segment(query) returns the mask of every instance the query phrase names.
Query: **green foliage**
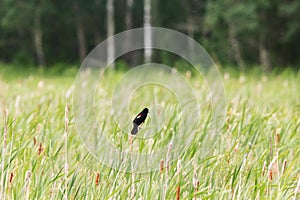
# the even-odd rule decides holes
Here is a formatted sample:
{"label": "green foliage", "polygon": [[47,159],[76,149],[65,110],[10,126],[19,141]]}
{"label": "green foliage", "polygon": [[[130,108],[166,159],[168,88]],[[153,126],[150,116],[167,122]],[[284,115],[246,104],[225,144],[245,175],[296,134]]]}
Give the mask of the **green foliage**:
{"label": "green foliage", "polygon": [[[188,0],[184,1],[176,0],[168,0],[162,1],[154,0],[152,4],[152,25],[169,28],[188,34],[203,45],[215,60],[225,65],[237,64],[237,59],[241,60],[247,65],[259,65],[264,64],[261,60],[261,46],[266,48],[271,64],[275,67],[299,66],[300,40],[298,36],[300,31],[300,3],[294,0],[290,1],[280,1],[262,0],[248,1],[228,0],[224,1],[220,0],[209,1],[205,0]],[[0,61],[17,64],[36,65],[37,61],[36,49],[33,38],[35,19],[37,9],[41,11],[41,17],[42,46],[47,63],[51,66],[56,63],[62,63],[73,64],[79,62],[79,39],[76,19],[81,21],[84,45],[88,52],[107,37],[106,16],[106,0],[95,0],[87,2],[82,0],[67,1],[33,0],[28,1],[10,0],[2,0],[0,7]],[[133,0],[132,8],[126,8],[127,0],[114,1],[115,12],[114,16],[115,32],[118,33],[130,28],[142,27],[144,18],[143,1]],[[165,53],[157,53],[154,60],[165,60]],[[131,19],[131,27],[127,27],[126,20],[127,10]],[[176,56],[168,56],[172,64],[179,60]],[[134,60],[142,60],[142,53],[134,56]],[[238,50],[241,58],[235,57]],[[135,62],[130,60],[130,64]]]}

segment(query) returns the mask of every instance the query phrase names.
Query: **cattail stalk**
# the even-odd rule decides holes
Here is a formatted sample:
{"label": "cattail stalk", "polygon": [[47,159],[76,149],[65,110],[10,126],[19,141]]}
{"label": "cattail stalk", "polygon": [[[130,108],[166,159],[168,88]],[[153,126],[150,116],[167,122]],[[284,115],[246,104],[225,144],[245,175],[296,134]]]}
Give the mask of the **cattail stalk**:
{"label": "cattail stalk", "polygon": [[164,162],[163,158],[160,162],[160,168],[161,180],[163,180],[163,176],[164,166]]}
{"label": "cattail stalk", "polygon": [[166,164],[165,177],[164,192],[163,198],[165,199],[166,195],[166,192],[168,188],[168,176],[170,168],[169,167],[169,161],[170,153],[172,148],[172,144],[169,144],[167,153],[166,158]]}
{"label": "cattail stalk", "polygon": [[30,189],[29,191],[30,188],[31,174],[31,173],[32,172],[28,170],[27,172],[26,170],[25,179],[25,196],[26,198],[24,199],[28,200],[29,198]]}
{"label": "cattail stalk", "polygon": [[176,200],[179,200],[180,198],[180,180],[181,170],[182,166],[180,158],[177,163],[177,172],[176,172],[178,179],[178,184],[176,192]]}
{"label": "cattail stalk", "polygon": [[196,164],[194,161],[193,163],[194,170],[193,175],[193,180],[194,194],[194,198],[192,199],[196,200],[197,198],[196,199],[196,194],[198,191],[200,183],[198,179],[197,178],[197,173]]}
{"label": "cattail stalk", "polygon": [[266,161],[264,161],[264,164],[262,170],[262,176],[264,176],[266,171]]}
{"label": "cattail stalk", "polygon": [[[52,187],[50,191],[50,195],[49,199],[52,199],[50,200],[54,199],[54,195],[56,186],[56,182],[54,180]],[[55,176],[54,172],[53,174],[52,172],[52,178],[56,177]]]}
{"label": "cattail stalk", "polygon": [[297,196],[300,191],[300,175],[299,177],[296,188],[295,188],[293,200],[296,200],[297,198]]}
{"label": "cattail stalk", "polygon": [[4,178],[5,178],[4,172],[5,160],[6,151],[7,141],[7,132],[8,128],[7,123],[8,123],[7,118],[7,111],[8,110],[4,109],[4,131],[3,140],[2,153],[1,170],[1,186],[0,195],[0,199],[5,199]]}
{"label": "cattail stalk", "polygon": [[[133,171],[131,175],[132,183],[130,191],[130,198],[133,199],[135,198],[135,183],[134,185],[135,179],[135,174]],[[133,137],[130,133],[128,140],[129,138],[130,151],[131,156],[133,152],[133,147],[134,135]]]}
{"label": "cattail stalk", "polygon": [[134,185],[135,178],[135,174],[136,173],[132,172],[132,181],[131,194],[131,199],[134,200],[135,198],[135,183]]}
{"label": "cattail stalk", "polygon": [[68,159],[67,155],[68,147],[68,131],[69,119],[68,114],[69,116],[69,109],[67,104],[65,107],[65,122],[64,139],[64,144],[65,150],[64,154],[65,164],[64,168],[65,172],[64,180],[65,178],[65,183],[64,187],[65,187],[64,199],[68,200]]}
{"label": "cattail stalk", "polygon": [[287,163],[287,160],[284,160],[282,168],[281,175],[285,172]]}

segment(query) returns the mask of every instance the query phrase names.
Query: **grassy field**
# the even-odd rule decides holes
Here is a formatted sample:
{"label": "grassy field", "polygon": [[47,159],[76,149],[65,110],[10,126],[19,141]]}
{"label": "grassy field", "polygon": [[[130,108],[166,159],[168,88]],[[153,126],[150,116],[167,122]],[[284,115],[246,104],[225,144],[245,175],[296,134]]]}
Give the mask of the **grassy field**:
{"label": "grassy field", "polygon": [[[226,122],[219,135],[220,140],[218,148],[213,149],[212,155],[200,160],[196,153],[199,138],[195,138],[192,147],[179,158],[169,163],[167,159],[157,163],[158,170],[148,173],[128,173],[112,169],[100,163],[86,150],[77,133],[72,111],[72,87],[76,74],[76,69],[72,69],[56,72],[28,69],[16,69],[6,66],[0,66],[0,86],[1,166],[0,171],[1,178],[0,199],[160,199],[293,199],[300,199],[300,73],[289,70],[276,74],[262,74],[253,70],[246,74],[240,74],[232,70],[221,71],[227,96],[227,107]],[[123,73],[113,71],[110,75],[110,81],[117,80]],[[106,128],[115,130],[115,124],[105,123]],[[167,129],[177,129],[168,124]],[[191,82],[196,84],[196,80],[192,77]],[[157,142],[156,148],[162,143]],[[118,130],[114,136],[118,137]],[[144,105],[141,100],[138,104]],[[111,116],[108,111],[107,117]]]}

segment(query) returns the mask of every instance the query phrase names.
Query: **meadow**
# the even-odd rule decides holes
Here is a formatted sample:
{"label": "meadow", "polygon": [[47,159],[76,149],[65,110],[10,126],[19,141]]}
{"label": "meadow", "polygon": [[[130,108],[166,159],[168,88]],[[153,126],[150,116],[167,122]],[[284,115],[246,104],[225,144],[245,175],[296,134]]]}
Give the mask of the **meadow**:
{"label": "meadow", "polygon": [[[194,138],[190,148],[178,158],[172,161],[165,159],[157,163],[157,170],[147,173],[130,173],[116,170],[102,164],[86,149],[79,137],[73,115],[72,92],[72,87],[77,71],[74,67],[58,71],[17,68],[10,66],[0,65],[0,108],[1,146],[0,150],[1,160],[1,172],[0,199],[296,199],[300,199],[300,71],[288,70],[270,73],[262,73],[257,68],[241,73],[229,68],[221,70],[227,99],[226,106],[226,121],[219,135],[219,145],[213,149],[211,155],[200,159],[197,155],[197,146],[201,136]],[[113,132],[112,137],[116,138],[125,144],[129,139],[120,135],[115,124],[105,123],[104,127]],[[109,81],[114,83],[123,73],[119,71],[111,71]],[[176,129],[172,123],[167,123],[165,132]],[[136,148],[145,148],[146,143],[141,143]],[[136,104],[143,106],[144,102],[141,98]],[[159,148],[164,142],[157,142],[155,148]],[[104,87],[111,89],[108,82],[104,82]],[[108,110],[106,115],[101,116],[109,118],[110,114]],[[197,84],[192,75],[191,82]],[[139,110],[138,105],[131,110]]]}

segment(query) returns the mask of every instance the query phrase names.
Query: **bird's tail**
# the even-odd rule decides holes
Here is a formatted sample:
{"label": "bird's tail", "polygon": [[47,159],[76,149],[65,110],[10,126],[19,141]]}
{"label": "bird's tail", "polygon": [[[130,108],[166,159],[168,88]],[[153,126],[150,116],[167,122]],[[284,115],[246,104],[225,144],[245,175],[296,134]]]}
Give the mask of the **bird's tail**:
{"label": "bird's tail", "polygon": [[133,128],[131,132],[132,135],[136,135],[138,131],[138,125],[134,123],[133,124]]}

